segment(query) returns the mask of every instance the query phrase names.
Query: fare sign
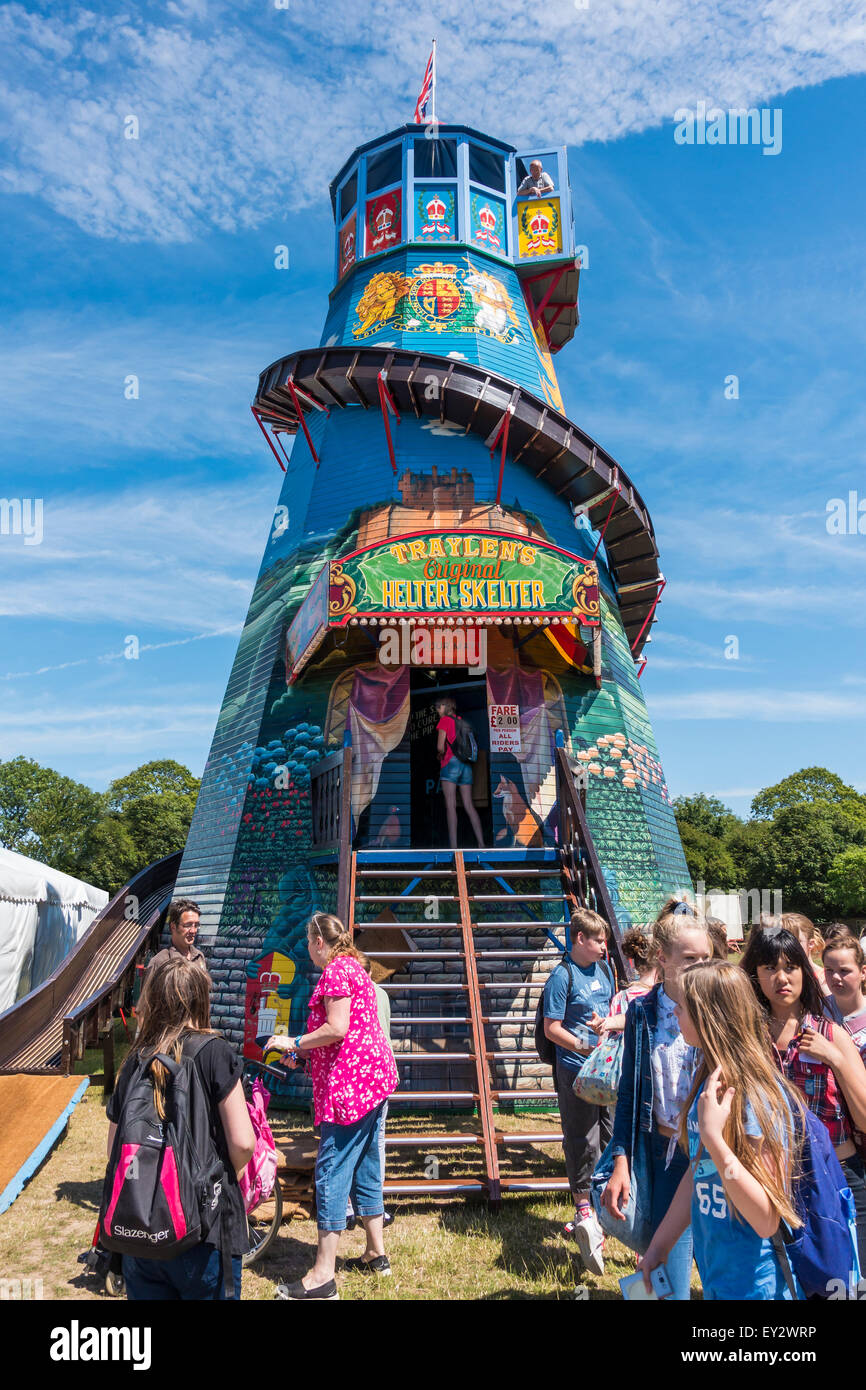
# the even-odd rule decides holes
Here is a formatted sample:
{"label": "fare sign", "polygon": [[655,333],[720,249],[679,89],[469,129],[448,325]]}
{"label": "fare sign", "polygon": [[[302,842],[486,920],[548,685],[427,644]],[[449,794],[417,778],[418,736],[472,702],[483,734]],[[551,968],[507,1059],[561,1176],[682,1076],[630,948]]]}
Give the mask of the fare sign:
{"label": "fare sign", "polygon": [[519,706],[511,704],[490,704],[489,709],[490,737],[490,752],[521,752],[521,738]]}

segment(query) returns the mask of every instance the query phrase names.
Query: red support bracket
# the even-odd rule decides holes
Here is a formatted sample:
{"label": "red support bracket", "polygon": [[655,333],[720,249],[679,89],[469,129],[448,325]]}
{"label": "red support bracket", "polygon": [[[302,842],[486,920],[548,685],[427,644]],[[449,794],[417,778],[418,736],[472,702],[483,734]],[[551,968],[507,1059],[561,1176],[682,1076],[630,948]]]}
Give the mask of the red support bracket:
{"label": "red support bracket", "polygon": [[284,429],[280,429],[272,425],[272,430],[273,436],[277,443],[283,456],[288,464],[290,460],[289,456],[282,443],[280,435],[289,431]]}
{"label": "red support bracket", "polygon": [[643,672],[647,664],[647,658],[644,657],[638,670],[636,674],[637,679],[640,680]]}
{"label": "red support bracket", "polygon": [[651,620],[667,582],[664,576],[660,576],[660,586],[646,618],[631,646],[632,653],[634,653],[636,646]]}
{"label": "red support bracket", "polygon": [[251,406],[251,411],[270,449],[283,472],[287,472],[286,467],[282,462],[262,421],[259,412],[255,406]]}
{"label": "red support bracket", "polygon": [[314,447],[304,416],[303,412],[294,383],[289,376],[285,384],[292,398],[295,409],[313,459],[318,470],[320,461]]}
{"label": "red support bracket", "polygon": [[509,404],[497,429],[490,448],[490,456],[492,461],[500,436],[502,437],[502,447],[495,505],[500,506],[506,455],[510,423],[510,419],[514,408]]}
{"label": "red support bracket", "polygon": [[377,374],[377,382],[380,406],[382,413],[390,462],[393,473],[397,475],[397,468],[395,454],[390,426],[389,409],[398,424],[400,423],[400,416],[387,385],[384,369]]}
{"label": "red support bracket", "polygon": [[592,555],[591,559],[594,560],[603,541],[617,501],[621,492],[621,487],[618,476],[618,470],[614,469],[614,474],[613,495],[610,507],[603,527],[600,533],[598,541]]}

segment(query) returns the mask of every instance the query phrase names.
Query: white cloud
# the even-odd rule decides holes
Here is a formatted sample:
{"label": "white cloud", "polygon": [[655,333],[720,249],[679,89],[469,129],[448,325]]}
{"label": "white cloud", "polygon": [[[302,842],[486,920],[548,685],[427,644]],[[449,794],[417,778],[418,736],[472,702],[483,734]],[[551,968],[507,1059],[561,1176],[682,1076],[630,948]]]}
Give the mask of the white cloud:
{"label": "white cloud", "polygon": [[[177,486],[163,479],[157,492],[141,484],[114,494],[60,494],[46,498],[43,544],[35,547],[0,547],[0,617],[110,623],[117,625],[119,649],[126,634],[144,634],[147,629],[172,630],[204,636],[224,633],[243,621],[266,540],[270,514],[279,486],[274,476],[269,483],[258,476],[227,482]],[[21,664],[8,649],[3,664],[18,669]]]}
{"label": "white cloud", "polygon": [[[48,17],[9,3],[0,14],[0,52],[8,55],[0,105],[10,156],[0,168],[0,188],[41,198],[94,236],[173,241],[189,239],[201,225],[233,232],[323,198],[323,184],[356,145],[410,119],[428,52],[428,33],[439,35],[438,115],[507,136],[518,146],[540,139],[575,143],[611,139],[671,120],[676,109],[704,99],[726,108],[778,100],[776,94],[866,69],[866,32],[856,0],[772,0],[761,8],[736,0],[723,10],[688,0],[609,0],[577,10],[571,0],[549,0],[542,18],[530,0],[490,0],[467,11],[465,0],[441,0],[428,6],[420,28],[417,10],[400,0],[332,1],[325,10],[316,0],[293,0],[284,10],[267,3],[173,0],[140,13],[105,14],[58,3]],[[139,140],[123,139],[123,121],[130,113],[140,120]]]}
{"label": "white cloud", "polygon": [[821,690],[792,690],[781,688],[742,690],[703,690],[685,693],[654,693],[651,700],[651,712],[654,718],[689,720],[743,720],[745,724],[756,722],[786,723],[861,720],[866,716],[866,695],[844,694]]}
{"label": "white cloud", "polygon": [[[77,469],[107,455],[117,462],[147,451],[165,457],[224,458],[228,448],[237,456],[260,459],[263,478],[275,476],[275,467],[248,408],[261,370],[275,354],[270,344],[284,338],[286,305],[273,299],[262,303],[252,301],[240,316],[234,306],[221,306],[209,314],[167,307],[157,315],[107,314],[96,307],[74,314],[45,312],[21,314],[5,324],[0,350],[0,404],[6,449],[29,455],[33,448],[33,392],[50,380],[52,417],[63,439],[59,467],[71,456]],[[136,376],[138,397],[127,398],[125,384],[128,377]],[[304,320],[303,311],[293,304],[295,332]],[[306,336],[316,339],[320,314]]]}

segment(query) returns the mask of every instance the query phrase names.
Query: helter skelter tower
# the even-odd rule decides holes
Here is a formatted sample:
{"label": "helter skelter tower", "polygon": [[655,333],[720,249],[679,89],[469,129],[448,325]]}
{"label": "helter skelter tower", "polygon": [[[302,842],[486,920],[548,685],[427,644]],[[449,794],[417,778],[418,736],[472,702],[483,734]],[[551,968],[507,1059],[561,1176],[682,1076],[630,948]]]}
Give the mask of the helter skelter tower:
{"label": "helter skelter tower", "polygon": [[[215,1021],[250,1054],[275,1027],[303,1026],[311,980],[302,927],[313,908],[346,908],[350,869],[392,861],[430,865],[446,842],[435,748],[433,700],[447,691],[474,727],[479,747],[473,795],[491,851],[484,863],[543,864],[555,858],[564,835],[557,789],[558,746],[584,784],[586,818],[619,928],[651,917],[665,895],[690,883],[639,680],[641,661],[663,583],[648,508],[622,468],[565,413],[552,359],[576,331],[578,275],[565,149],[540,145],[524,152],[466,127],[442,124],[433,140],[421,125],[405,126],[355,149],[330,186],[336,229],[333,288],[320,346],[292,352],[263,371],[252,410],[285,477],[211,748],[176,888],[198,899],[215,985]],[[548,177],[539,192],[529,168],[537,159]]]}

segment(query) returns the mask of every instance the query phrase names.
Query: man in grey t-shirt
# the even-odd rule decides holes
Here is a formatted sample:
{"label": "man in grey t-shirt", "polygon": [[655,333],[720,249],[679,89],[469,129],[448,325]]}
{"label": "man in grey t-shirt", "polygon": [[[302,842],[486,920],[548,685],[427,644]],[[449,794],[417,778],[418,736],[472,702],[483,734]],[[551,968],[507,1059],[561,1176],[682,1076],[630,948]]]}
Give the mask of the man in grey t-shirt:
{"label": "man in grey t-shirt", "polygon": [[530,173],[521,182],[518,188],[518,196],[542,197],[554,191],[554,183],[549,174],[544,171],[540,160],[533,160],[530,164]]}

